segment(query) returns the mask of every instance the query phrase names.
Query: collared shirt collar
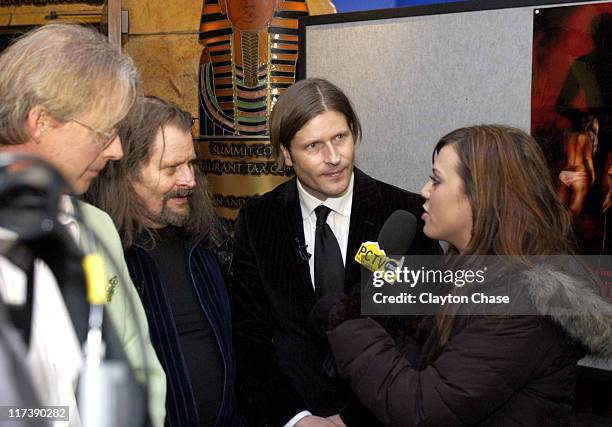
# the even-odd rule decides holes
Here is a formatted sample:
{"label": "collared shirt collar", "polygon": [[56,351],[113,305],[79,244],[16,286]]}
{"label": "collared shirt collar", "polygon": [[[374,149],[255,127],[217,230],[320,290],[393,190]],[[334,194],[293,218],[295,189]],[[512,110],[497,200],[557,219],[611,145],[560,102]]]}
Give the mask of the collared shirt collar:
{"label": "collared shirt collar", "polygon": [[330,197],[323,201],[320,200],[313,196],[305,190],[299,179],[297,179],[297,187],[299,196],[302,215],[304,219],[310,216],[318,205],[325,205],[337,213],[346,217],[350,217],[352,201],[354,178],[354,172],[353,172],[350,179],[348,187],[344,193],[337,197]]}

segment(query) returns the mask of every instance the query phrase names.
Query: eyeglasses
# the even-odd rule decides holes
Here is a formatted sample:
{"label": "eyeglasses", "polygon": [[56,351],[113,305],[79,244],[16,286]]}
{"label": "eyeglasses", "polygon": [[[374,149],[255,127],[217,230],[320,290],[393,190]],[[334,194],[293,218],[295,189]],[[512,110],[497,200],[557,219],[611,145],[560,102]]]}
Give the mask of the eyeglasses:
{"label": "eyeglasses", "polygon": [[112,129],[111,131],[106,132],[102,132],[79,120],[75,119],[70,120],[84,127],[92,132],[96,135],[96,140],[101,146],[103,150],[107,148],[116,137],[117,137],[118,133],[116,129]]}

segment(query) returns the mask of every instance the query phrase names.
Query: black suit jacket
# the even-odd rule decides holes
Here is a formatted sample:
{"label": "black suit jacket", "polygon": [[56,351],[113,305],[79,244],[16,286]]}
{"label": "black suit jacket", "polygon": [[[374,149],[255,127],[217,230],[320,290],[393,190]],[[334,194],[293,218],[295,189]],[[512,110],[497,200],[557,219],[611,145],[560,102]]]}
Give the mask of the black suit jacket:
{"label": "black suit jacket", "polygon": [[[308,410],[319,416],[327,416],[337,413],[346,405],[350,394],[346,385],[336,379],[330,379],[322,367],[329,352],[328,343],[317,336],[308,318],[316,301],[310,275],[308,260],[303,256],[304,232],[297,187],[295,178],[262,196],[248,201],[241,209],[236,225],[232,274],[232,289],[234,329],[239,372],[250,395],[254,398],[256,406],[269,424],[282,426],[301,410]],[[348,293],[361,280],[361,268],[353,259],[362,241],[376,241],[381,227],[390,214],[399,208],[410,211],[419,219],[422,213],[422,197],[373,179],[355,168],[355,175],[345,271],[345,289]],[[439,245],[423,235],[421,219],[410,253],[415,254],[441,253]]]}

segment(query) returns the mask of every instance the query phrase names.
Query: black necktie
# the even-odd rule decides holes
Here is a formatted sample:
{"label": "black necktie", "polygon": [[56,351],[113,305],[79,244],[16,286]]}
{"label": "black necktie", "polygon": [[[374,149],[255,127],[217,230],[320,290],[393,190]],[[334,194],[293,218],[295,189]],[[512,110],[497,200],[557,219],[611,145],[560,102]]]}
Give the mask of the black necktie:
{"label": "black necktie", "polygon": [[314,266],[315,286],[315,292],[318,298],[336,293],[342,293],[344,290],[344,266],[341,251],[337,240],[326,220],[332,209],[321,205],[315,208],[316,218]]}

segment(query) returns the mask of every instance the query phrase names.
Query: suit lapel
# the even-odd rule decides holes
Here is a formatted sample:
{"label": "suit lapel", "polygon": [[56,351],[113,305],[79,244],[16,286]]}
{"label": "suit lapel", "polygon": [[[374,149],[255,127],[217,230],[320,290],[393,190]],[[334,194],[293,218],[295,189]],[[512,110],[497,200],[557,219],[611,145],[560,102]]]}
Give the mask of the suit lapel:
{"label": "suit lapel", "polygon": [[356,168],[354,168],[355,180],[354,178],[353,195],[345,269],[345,289],[348,293],[361,279],[361,269],[358,263],[353,259],[361,244],[366,241],[375,241],[377,237],[379,218],[380,214],[378,213],[382,207],[382,199],[374,180]]}
{"label": "suit lapel", "polygon": [[280,212],[279,219],[279,233],[289,241],[292,250],[279,255],[279,259],[280,263],[287,262],[287,265],[296,265],[297,275],[286,279],[290,281],[289,282],[302,289],[302,293],[310,304],[314,304],[315,300],[314,291],[311,280],[308,258],[304,259],[302,254],[306,253],[303,223],[297,186],[295,177],[283,189],[279,194],[278,199]]}
{"label": "suit lapel", "polygon": [[[353,194],[345,268],[345,290],[349,292],[361,279],[361,268],[353,258],[362,242],[376,240],[378,230],[382,222],[381,218],[382,198],[374,180],[356,168],[354,168],[355,177],[353,189]],[[278,195],[277,200],[279,209],[278,222],[278,233],[290,242],[290,246],[293,250],[287,253],[280,253],[277,261],[281,266],[285,262],[296,266],[297,273],[296,277],[286,278],[303,290],[302,294],[307,297],[310,303],[314,304],[315,298],[311,280],[308,261],[300,259],[298,243],[294,240],[299,239],[299,245],[304,246],[304,239],[303,222],[295,177],[291,182],[288,183]]]}

